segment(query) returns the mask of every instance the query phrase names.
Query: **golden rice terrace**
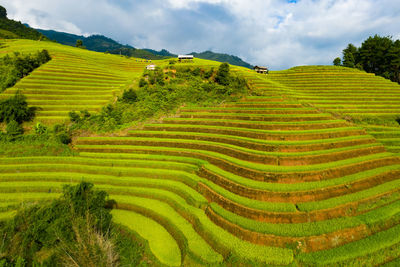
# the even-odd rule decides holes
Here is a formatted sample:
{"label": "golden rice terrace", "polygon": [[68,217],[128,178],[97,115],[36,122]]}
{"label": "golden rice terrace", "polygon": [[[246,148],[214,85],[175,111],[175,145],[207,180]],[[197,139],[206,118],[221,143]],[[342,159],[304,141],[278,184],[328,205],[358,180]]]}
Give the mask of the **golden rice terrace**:
{"label": "golden rice terrace", "polygon": [[[361,71],[329,66],[309,66],[274,72],[264,76],[242,68],[234,69],[246,78],[250,88],[250,95],[238,101],[211,107],[184,107],[174,116],[157,123],[148,123],[123,135],[78,138],[73,147],[80,155],[71,157],[44,157],[0,158],[0,219],[9,217],[14,211],[7,205],[57,197],[64,183],[77,183],[83,180],[93,182],[97,188],[106,190],[117,203],[112,218],[147,240],[149,248],[162,266],[198,265],[221,265],[227,257],[233,257],[242,265],[341,266],[400,265],[400,159],[396,153],[400,151],[400,127],[394,125],[376,125],[367,118],[397,118],[400,105],[400,85]],[[19,88],[23,90],[31,103],[42,107],[37,120],[58,120],[78,105],[88,105],[90,110],[97,110],[104,104],[112,100],[120,85],[132,82],[145,67],[143,63],[130,59],[67,48],[54,44],[47,47],[55,58],[22,80],[13,88],[6,90],[4,94],[10,94]]]}

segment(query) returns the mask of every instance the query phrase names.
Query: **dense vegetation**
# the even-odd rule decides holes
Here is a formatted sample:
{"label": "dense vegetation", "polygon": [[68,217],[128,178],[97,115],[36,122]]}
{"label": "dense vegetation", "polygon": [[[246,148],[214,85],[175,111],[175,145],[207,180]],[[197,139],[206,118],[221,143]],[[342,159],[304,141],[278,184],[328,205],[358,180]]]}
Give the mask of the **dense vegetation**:
{"label": "dense vegetation", "polygon": [[45,49],[34,54],[23,54],[16,52],[12,55],[6,55],[0,59],[0,92],[4,91],[6,88],[11,87],[19,80],[26,76],[35,69],[52,59],[49,53]]}
{"label": "dense vegetation", "polygon": [[35,114],[35,107],[28,107],[28,103],[26,101],[26,97],[18,92],[13,96],[13,97],[1,100],[0,101],[0,123],[3,122],[9,123],[11,121],[15,121],[20,124],[25,121],[31,121]]}
{"label": "dense vegetation", "polygon": [[5,8],[1,6],[0,7],[0,40],[1,38],[8,39],[22,39],[43,40],[47,40],[47,38],[43,35],[34,29],[27,27],[20,22],[15,21],[7,18],[7,12]]}
{"label": "dense vegetation", "polygon": [[140,121],[154,116],[167,114],[183,104],[188,105],[192,104],[203,105],[214,105],[223,101],[236,99],[246,92],[246,84],[245,80],[234,75],[230,72],[228,63],[222,63],[217,71],[213,68],[207,69],[203,69],[199,67],[175,66],[175,64],[171,64],[165,69],[157,67],[155,71],[150,71],[146,70],[139,82],[139,90],[127,89],[115,104],[110,104],[102,108],[100,114],[91,114],[87,111],[73,112],[69,113],[73,129],[89,128],[96,131],[101,130],[109,131],[115,129],[120,125],[134,121]]}
{"label": "dense vegetation", "polygon": [[38,264],[45,266],[117,266],[127,264],[131,266],[138,263],[141,259],[143,251],[139,245],[120,233],[118,227],[111,222],[112,216],[108,207],[112,202],[108,199],[108,194],[104,191],[94,190],[91,183],[82,182],[75,186],[68,185],[64,186],[62,196],[48,203],[41,203],[25,207],[21,207],[13,219],[0,223],[0,236],[1,240],[0,251],[0,266],[34,266]]}
{"label": "dense vegetation", "polygon": [[343,51],[343,59],[337,58],[334,61],[334,65],[340,65],[351,68],[357,68],[364,71],[378,75],[396,82],[400,83],[400,40],[394,40],[390,37],[383,37],[376,35],[374,37],[370,37],[362,43],[361,47],[358,48],[352,44],[349,44]]}

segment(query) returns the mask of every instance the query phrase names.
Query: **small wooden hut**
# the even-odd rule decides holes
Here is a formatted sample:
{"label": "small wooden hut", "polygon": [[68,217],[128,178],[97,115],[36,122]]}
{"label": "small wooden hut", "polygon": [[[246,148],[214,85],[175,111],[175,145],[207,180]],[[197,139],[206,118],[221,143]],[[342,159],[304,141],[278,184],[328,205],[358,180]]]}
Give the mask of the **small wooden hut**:
{"label": "small wooden hut", "polygon": [[186,61],[193,61],[194,57],[193,55],[178,55],[178,58],[179,62]]}
{"label": "small wooden hut", "polygon": [[156,66],[155,64],[149,64],[151,65],[147,65],[146,68],[148,70],[155,70]]}
{"label": "small wooden hut", "polygon": [[269,71],[267,67],[259,66],[255,66],[254,69],[257,73],[268,74]]}

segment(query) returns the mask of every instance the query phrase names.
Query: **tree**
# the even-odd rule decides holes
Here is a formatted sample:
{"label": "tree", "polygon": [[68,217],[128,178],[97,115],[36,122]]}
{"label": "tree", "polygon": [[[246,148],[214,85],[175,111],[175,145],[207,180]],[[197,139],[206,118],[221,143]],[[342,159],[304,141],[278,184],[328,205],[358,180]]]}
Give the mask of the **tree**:
{"label": "tree", "polygon": [[51,58],[47,50],[43,50],[33,54],[29,54],[25,55],[14,51],[13,55],[6,55],[0,59],[0,92],[7,88],[12,86],[20,79],[27,75],[36,68],[45,63],[49,61]]}
{"label": "tree", "polygon": [[40,65],[45,63],[51,60],[51,57],[48,51],[49,50],[43,49],[42,51],[38,52],[36,56],[37,60]]}
{"label": "tree", "polygon": [[391,80],[396,82],[400,83],[400,40],[396,40],[393,44],[389,51],[388,57],[390,58],[390,68],[392,75]]}
{"label": "tree", "polygon": [[216,82],[220,84],[225,86],[229,85],[230,80],[229,69],[229,64],[227,63],[223,63],[220,65],[215,78]]}
{"label": "tree", "polygon": [[357,48],[352,44],[350,44],[342,51],[343,55],[343,65],[344,67],[355,68],[356,64]]}
{"label": "tree", "polygon": [[137,101],[137,95],[136,91],[132,89],[127,89],[129,90],[124,90],[122,97],[122,101],[128,103],[133,103]]}
{"label": "tree", "polygon": [[83,41],[79,39],[76,41],[76,47],[81,48],[83,48]]}
{"label": "tree", "polygon": [[7,13],[6,9],[2,6],[0,6],[0,18],[7,18]]}
{"label": "tree", "polygon": [[[387,71],[390,65],[389,51],[393,44],[393,42],[390,37],[382,37],[375,35],[374,37],[370,37],[363,42],[359,50],[360,58],[364,70],[371,73],[374,73],[381,76]],[[389,78],[388,76],[384,78]]]}
{"label": "tree", "polygon": [[36,107],[29,107],[25,96],[17,92],[14,96],[0,101],[0,122],[4,122],[8,123],[11,121],[15,121],[20,124],[25,121],[30,121],[34,118]]}
{"label": "tree", "polygon": [[333,61],[333,65],[336,66],[341,66],[341,58],[339,57],[335,58]]}
{"label": "tree", "polygon": [[[360,48],[355,47],[354,45],[350,44],[343,50],[343,66],[363,70],[370,73],[374,73],[378,75],[396,82],[400,83],[400,40],[393,41],[391,37],[383,37],[376,35],[371,37],[370,37],[363,42]],[[334,61],[338,63],[339,58]]]}

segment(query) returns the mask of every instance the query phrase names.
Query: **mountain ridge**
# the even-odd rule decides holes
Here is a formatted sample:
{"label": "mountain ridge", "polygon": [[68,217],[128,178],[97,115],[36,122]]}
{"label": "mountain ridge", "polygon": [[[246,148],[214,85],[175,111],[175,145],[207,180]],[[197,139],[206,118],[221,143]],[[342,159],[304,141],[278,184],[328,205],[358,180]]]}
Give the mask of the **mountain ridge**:
{"label": "mountain ridge", "polygon": [[[79,35],[51,30],[36,29],[41,33],[50,39],[66,45],[75,46],[77,40],[82,40],[84,45],[88,50],[92,50],[98,52],[108,52],[113,54],[117,54],[148,59],[163,59],[173,57],[177,57],[177,55],[172,53],[165,49],[157,50],[147,48],[143,49],[139,49],[129,45],[123,45],[112,39],[103,35],[92,35],[87,37]],[[203,59],[207,59],[222,62],[227,62],[233,65],[242,66],[248,68],[254,67],[237,56],[221,53],[216,53],[208,50],[200,53],[194,52],[190,53],[197,57]]]}
{"label": "mountain ridge", "polygon": [[0,39],[19,39],[42,40],[48,40],[45,36],[36,30],[25,25],[18,21],[13,20],[8,18],[6,9],[0,5]]}

